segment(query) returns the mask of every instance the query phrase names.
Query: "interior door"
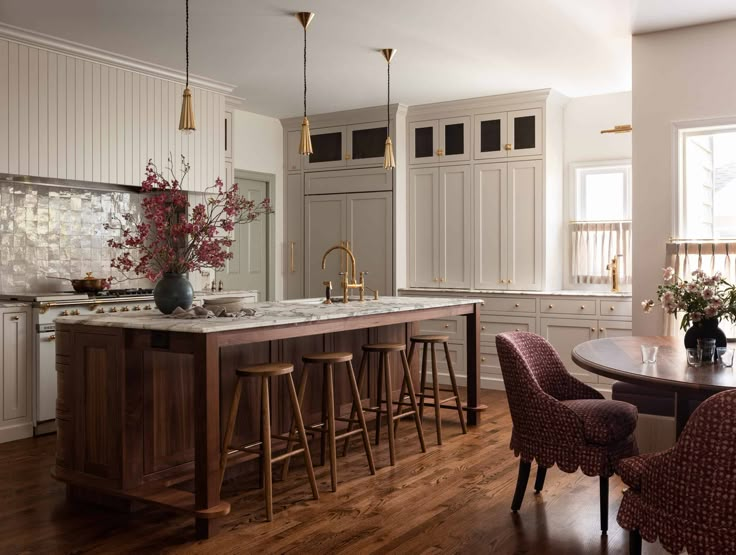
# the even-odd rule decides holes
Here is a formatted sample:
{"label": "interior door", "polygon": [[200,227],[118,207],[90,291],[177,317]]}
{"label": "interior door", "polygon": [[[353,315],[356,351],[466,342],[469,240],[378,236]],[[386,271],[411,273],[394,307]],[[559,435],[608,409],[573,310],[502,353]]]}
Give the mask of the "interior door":
{"label": "interior door", "polygon": [[312,154],[304,157],[303,166],[305,170],[310,170],[341,167],[345,167],[346,144],[345,127],[333,127],[331,128],[312,129],[310,133],[313,150]]}
{"label": "interior door", "polygon": [[[222,278],[225,288],[229,290],[257,290],[259,302],[269,298],[268,284],[269,248],[269,220],[270,216],[266,216],[250,223],[243,223],[235,226],[234,235],[234,257],[227,264],[226,270]],[[268,182],[260,180],[238,179],[239,193],[258,204],[268,196]]]}
{"label": "interior door", "polygon": [[542,117],[542,111],[539,107],[534,109],[513,111],[508,113],[508,141],[512,148],[508,152],[508,157],[531,156],[541,156],[543,152]]}
{"label": "interior door", "polygon": [[482,159],[506,158],[507,154],[506,146],[507,144],[507,112],[487,114],[474,116],[474,159]]}
{"label": "interior door", "polygon": [[439,197],[438,201],[439,215],[439,243],[440,279],[441,287],[452,288],[469,288],[471,284],[471,224],[472,218],[471,205],[470,166],[452,166],[440,168],[439,177]]}
{"label": "interior door", "polygon": [[348,126],[347,131],[347,166],[383,165],[387,131],[386,122],[381,123],[371,123]]}
{"label": "interior door", "polygon": [[[378,290],[381,295],[393,295],[393,227],[392,192],[382,192],[354,194],[347,195],[347,237],[357,261],[357,272],[365,271],[369,273],[365,276],[366,285],[372,289]],[[370,293],[366,290],[366,298],[371,298]]]}
{"label": "interior door", "polygon": [[440,161],[445,162],[466,161],[470,159],[470,117],[464,116],[453,118],[446,118],[439,121],[440,155]]}
{"label": "interior door", "polygon": [[474,188],[475,197],[473,201],[474,211],[475,267],[474,286],[479,289],[502,289],[507,287],[506,280],[507,232],[506,228],[508,215],[506,210],[507,202],[507,164],[503,163],[475,165]]}
{"label": "interior door", "polygon": [[439,160],[438,152],[439,148],[439,133],[438,128],[439,122],[436,120],[411,123],[409,127],[410,143],[410,164],[437,163]]}
{"label": "interior door", "polygon": [[345,257],[342,251],[333,252],[328,257],[326,263],[326,269],[322,270],[321,263],[324,253],[331,247],[347,239],[347,195],[342,194],[334,195],[314,195],[305,197],[305,241],[306,245],[305,258],[305,296],[310,297],[323,297],[325,289],[324,281],[332,281],[335,295],[341,294],[339,272],[345,269]]}
{"label": "interior door", "polygon": [[542,288],[542,162],[538,161],[513,162],[508,164],[508,228],[507,284],[510,289],[519,290],[538,290]]}
{"label": "interior door", "polygon": [[435,224],[439,219],[438,195],[439,173],[438,168],[411,169],[409,179],[409,228],[408,232],[409,248],[409,266],[408,270],[410,286],[415,287],[439,287],[439,226]]}

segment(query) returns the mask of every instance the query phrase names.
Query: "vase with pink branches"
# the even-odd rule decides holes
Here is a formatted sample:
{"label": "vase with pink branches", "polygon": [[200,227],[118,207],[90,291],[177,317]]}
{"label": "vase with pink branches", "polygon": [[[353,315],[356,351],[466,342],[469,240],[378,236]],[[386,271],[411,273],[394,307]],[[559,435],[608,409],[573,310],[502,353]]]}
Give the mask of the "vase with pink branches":
{"label": "vase with pink branches", "polygon": [[230,248],[233,244],[232,233],[237,225],[250,223],[273,212],[269,198],[257,203],[239,194],[237,183],[227,189],[219,178],[203,192],[206,201],[192,205],[187,192],[182,189],[182,184],[189,172],[190,166],[182,155],[179,178],[175,172],[170,158],[166,176],[150,159],[146,167],[146,177],[141,186],[142,198],[142,218],[137,222],[131,214],[123,214],[115,223],[105,225],[108,229],[115,226],[120,229],[120,237],[108,240],[108,244],[115,252],[110,265],[125,275],[132,273],[155,282],[154,297],[158,309],[167,314],[179,307],[186,309],[192,306],[193,288],[186,277],[187,273],[209,268],[221,269],[234,254]]}

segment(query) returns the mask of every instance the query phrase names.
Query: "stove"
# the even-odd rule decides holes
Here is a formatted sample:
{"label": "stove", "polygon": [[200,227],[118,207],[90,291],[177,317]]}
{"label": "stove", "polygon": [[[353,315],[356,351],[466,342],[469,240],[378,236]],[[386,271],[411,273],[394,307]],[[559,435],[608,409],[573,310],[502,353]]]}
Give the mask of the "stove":
{"label": "stove", "polygon": [[125,288],[121,289],[112,289],[104,290],[94,294],[89,295],[90,298],[112,298],[135,297],[148,297],[153,295],[153,289],[135,288]]}

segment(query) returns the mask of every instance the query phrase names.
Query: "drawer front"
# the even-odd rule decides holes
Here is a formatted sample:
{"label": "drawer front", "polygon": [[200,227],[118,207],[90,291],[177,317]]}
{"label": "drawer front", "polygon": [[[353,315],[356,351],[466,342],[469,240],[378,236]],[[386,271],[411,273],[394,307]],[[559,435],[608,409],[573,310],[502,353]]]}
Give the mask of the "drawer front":
{"label": "drawer front", "polygon": [[432,333],[447,335],[449,341],[465,341],[465,327],[466,317],[462,317],[421,321],[419,325],[420,333],[424,334],[428,333]]}
{"label": "drawer front", "polygon": [[596,315],[596,299],[568,299],[548,298],[546,299],[540,299],[540,312],[543,314],[557,314],[580,315]]}
{"label": "drawer front", "polygon": [[603,317],[614,317],[618,316],[627,317],[632,317],[632,301],[617,301],[601,300],[600,303],[601,308],[599,313]]}
{"label": "drawer front", "polygon": [[482,376],[490,376],[497,377],[502,375],[499,358],[495,350],[484,350],[481,351],[480,370]]}
{"label": "drawer front", "polygon": [[480,340],[495,345],[496,335],[504,332],[523,331],[536,333],[536,318],[526,317],[506,317],[496,316],[492,318],[489,317],[481,318]]}
{"label": "drawer front", "polygon": [[483,308],[484,312],[492,311],[497,312],[508,312],[531,313],[536,313],[536,298],[512,297],[495,297],[491,298],[485,299],[485,304]]}

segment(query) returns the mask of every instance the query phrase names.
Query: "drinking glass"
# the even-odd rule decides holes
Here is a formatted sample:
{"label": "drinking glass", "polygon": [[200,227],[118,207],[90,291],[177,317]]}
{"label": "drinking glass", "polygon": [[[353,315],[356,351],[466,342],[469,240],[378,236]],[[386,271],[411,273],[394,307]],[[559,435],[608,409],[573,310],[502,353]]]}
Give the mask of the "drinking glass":
{"label": "drinking glass", "polygon": [[735,353],[734,349],[722,348],[718,348],[719,355],[721,363],[724,367],[732,367],[734,362],[734,353]]}
{"label": "drinking glass", "polygon": [[642,345],[641,348],[642,359],[642,363],[656,363],[658,348],[658,346],[646,345]]}
{"label": "drinking glass", "polygon": [[701,349],[697,348],[686,348],[687,356],[687,362],[689,366],[695,367],[699,367],[701,364]]}
{"label": "drinking glass", "polygon": [[706,363],[713,363],[716,355],[716,343],[715,339],[709,338],[705,338],[703,339],[699,339],[699,346],[701,349],[701,362]]}

